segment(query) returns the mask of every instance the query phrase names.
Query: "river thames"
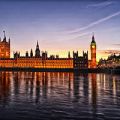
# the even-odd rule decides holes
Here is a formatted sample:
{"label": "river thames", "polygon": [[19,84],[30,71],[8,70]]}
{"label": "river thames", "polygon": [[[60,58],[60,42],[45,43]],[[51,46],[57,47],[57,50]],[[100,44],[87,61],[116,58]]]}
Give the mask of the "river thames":
{"label": "river thames", "polygon": [[0,72],[0,120],[12,119],[16,119],[20,120],[27,119],[32,120],[30,119],[51,120],[65,120],[70,119],[68,120],[90,119],[120,119],[120,75],[102,74],[94,74],[96,73],[88,74],[82,74],[70,72]]}

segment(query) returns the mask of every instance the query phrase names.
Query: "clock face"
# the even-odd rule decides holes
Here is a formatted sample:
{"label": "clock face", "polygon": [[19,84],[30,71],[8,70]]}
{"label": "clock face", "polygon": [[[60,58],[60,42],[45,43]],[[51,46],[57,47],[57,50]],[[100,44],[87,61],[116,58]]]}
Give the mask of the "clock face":
{"label": "clock face", "polygon": [[95,46],[92,46],[92,48],[95,48]]}

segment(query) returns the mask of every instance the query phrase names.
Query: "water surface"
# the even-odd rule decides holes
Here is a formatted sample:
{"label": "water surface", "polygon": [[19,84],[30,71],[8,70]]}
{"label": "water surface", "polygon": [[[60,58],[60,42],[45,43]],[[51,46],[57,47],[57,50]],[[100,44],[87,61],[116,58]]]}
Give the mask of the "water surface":
{"label": "water surface", "polygon": [[91,119],[120,119],[120,76],[116,75],[102,74],[83,74],[68,72],[0,72],[0,120],[9,119],[17,119],[19,120],[24,119],[28,119],[55,120],[76,120],[88,118]]}

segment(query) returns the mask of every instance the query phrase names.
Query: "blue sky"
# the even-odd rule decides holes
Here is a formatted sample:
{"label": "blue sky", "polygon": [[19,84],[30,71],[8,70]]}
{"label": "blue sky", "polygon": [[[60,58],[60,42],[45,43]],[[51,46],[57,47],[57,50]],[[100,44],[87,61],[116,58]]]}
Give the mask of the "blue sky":
{"label": "blue sky", "polygon": [[37,39],[39,41],[40,49],[43,50],[47,50],[49,54],[58,54],[63,57],[67,55],[67,51],[78,50],[81,52],[83,50],[89,50],[89,45],[91,41],[91,37],[93,32],[94,32],[97,44],[97,48],[98,58],[107,56],[112,53],[117,52],[115,53],[120,53],[120,1],[118,0],[64,0],[60,1],[56,0],[27,0],[0,0],[0,33],[1,39],[3,36],[3,30],[6,30],[6,36],[11,37],[11,53],[14,51],[21,51],[21,54],[24,54],[28,49],[28,52],[31,48],[35,49]]}

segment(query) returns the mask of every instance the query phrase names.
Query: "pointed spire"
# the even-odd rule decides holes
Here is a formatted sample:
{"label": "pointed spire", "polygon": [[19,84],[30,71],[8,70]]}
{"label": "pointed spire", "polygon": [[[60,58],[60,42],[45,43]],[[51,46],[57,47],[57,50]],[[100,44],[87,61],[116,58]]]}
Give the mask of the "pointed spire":
{"label": "pointed spire", "polygon": [[4,39],[6,36],[5,35],[5,31],[3,31],[4,35]]}
{"label": "pointed spire", "polygon": [[38,40],[37,41],[37,47],[39,47]]}
{"label": "pointed spire", "polygon": [[10,45],[10,36],[8,40],[8,41]]}
{"label": "pointed spire", "polygon": [[92,43],[95,43],[94,33],[93,31],[92,39]]}
{"label": "pointed spire", "polygon": [[0,38],[0,43],[1,41],[1,36]]}
{"label": "pointed spire", "polygon": [[68,53],[68,58],[70,58],[70,50]]}
{"label": "pointed spire", "polygon": [[40,57],[40,51],[38,41],[37,42],[35,53],[35,57]]}
{"label": "pointed spire", "polygon": [[31,49],[30,53],[30,57],[33,57],[33,50]]}
{"label": "pointed spire", "polygon": [[26,53],[26,57],[29,57],[29,54],[27,50]]}
{"label": "pointed spire", "polygon": [[92,40],[93,42],[95,40],[94,36],[94,32],[93,31]]}
{"label": "pointed spire", "polygon": [[78,56],[78,52],[77,50],[77,54]]}
{"label": "pointed spire", "polygon": [[3,41],[6,42],[6,38],[5,31],[3,31],[4,35]]}
{"label": "pointed spire", "polygon": [[83,50],[83,54],[84,56],[84,52]]}

